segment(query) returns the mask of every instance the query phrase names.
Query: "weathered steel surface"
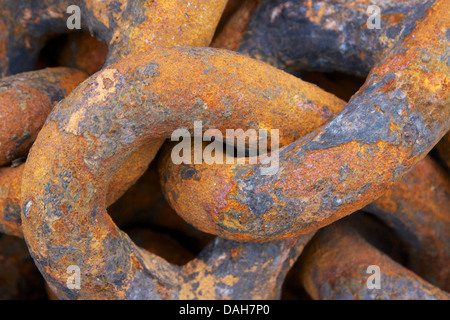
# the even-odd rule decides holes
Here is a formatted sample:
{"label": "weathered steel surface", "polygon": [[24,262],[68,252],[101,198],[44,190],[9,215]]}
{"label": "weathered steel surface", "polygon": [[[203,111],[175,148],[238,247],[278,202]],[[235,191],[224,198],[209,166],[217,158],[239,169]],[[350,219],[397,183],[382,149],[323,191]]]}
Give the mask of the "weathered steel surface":
{"label": "weathered steel surface", "polygon": [[[301,264],[300,277],[309,295],[315,299],[355,299],[359,300],[400,299],[450,299],[450,294],[434,286],[399,264],[370,244],[352,227],[343,221],[339,221],[332,225],[320,230],[308,246],[301,258]],[[380,267],[380,289],[368,289],[367,282],[371,273],[367,274],[367,268],[372,265]]]}
{"label": "weathered steel surface", "polygon": [[43,70],[27,72],[0,79],[0,166],[8,165],[12,163],[12,167],[0,167],[0,173],[0,232],[18,236],[22,234],[20,226],[20,189],[21,177],[24,167],[20,158],[25,156],[54,105],[66,96],[80,83],[87,77],[85,73],[74,69],[64,68],[49,68]]}
{"label": "weathered steel surface", "polygon": [[7,77],[0,79],[0,166],[8,164],[17,158],[25,156],[28,150],[44,123],[48,114],[56,103],[65,97],[80,83],[87,78],[87,74],[78,70],[66,68],[51,68],[42,70],[27,72]]}
{"label": "weathered steel surface", "polygon": [[[0,168],[0,233],[22,237],[23,235],[21,223],[21,214],[20,201],[22,177],[25,165],[21,163],[17,166],[7,167]],[[109,205],[113,203],[125,193],[138,179],[146,170],[149,162],[148,159],[153,159],[155,151],[151,148],[140,148],[133,153],[119,169],[112,178],[108,186],[108,190],[106,196],[106,204]]]}
{"label": "weathered steel surface", "polygon": [[209,45],[222,12],[226,4],[227,0],[174,0],[156,1],[152,0],[138,1],[112,0],[103,1],[85,0],[47,0],[41,1],[27,0],[23,1],[9,0],[1,0],[0,5],[0,76],[31,70],[37,59],[39,51],[50,37],[55,35],[69,32],[66,21],[70,15],[65,12],[70,5],[78,5],[81,10],[82,30],[88,30],[101,41],[108,44],[109,51],[107,65],[136,52],[146,51],[157,45],[173,46],[182,44],[190,46],[205,46]]}
{"label": "weathered steel surface", "polygon": [[447,169],[450,169],[450,133],[447,133],[441,140],[437,145],[437,148],[439,155],[441,158],[445,163],[447,167]]}
{"label": "weathered steel surface", "polygon": [[[281,282],[315,231],[365,206],[393,186],[392,190],[368,207],[393,228],[407,249],[394,256],[425,279],[400,266],[378,250],[386,244],[377,236],[361,238],[351,225],[337,223],[319,234],[305,260],[317,268],[300,273],[312,297],[341,297],[374,298],[358,284],[358,270],[346,271],[337,260],[325,266],[322,255],[340,257],[348,248],[341,248],[343,242],[368,251],[361,256],[349,255],[349,260],[360,268],[374,251],[375,260],[387,268],[388,286],[375,298],[449,298],[448,294],[432,285],[448,288],[448,273],[439,269],[448,260],[447,239],[448,176],[428,161],[419,162],[450,128],[449,59],[450,2],[444,0],[376,2],[382,9],[383,30],[369,30],[365,27],[367,2],[246,0],[217,38],[214,45],[235,49],[296,74],[300,69],[335,70],[364,75],[373,68],[366,83],[345,108],[345,103],[315,86],[253,59],[222,50],[194,47],[208,45],[227,1],[151,1],[93,0],[22,2],[0,0],[0,74],[6,75],[33,65],[40,49],[49,38],[67,32],[65,8],[72,3],[81,6],[83,26],[107,46],[81,38],[72,40],[72,49],[60,55],[60,61],[84,68],[90,74],[99,69],[109,50],[104,69],[89,78],[55,108],[40,133],[25,165],[20,164],[34,138],[25,133],[33,115],[26,112],[17,116],[24,143],[19,152],[9,145],[6,152],[15,152],[0,170],[0,231],[25,237],[34,261],[57,297],[65,299],[255,299],[280,298]],[[170,134],[177,128],[191,128],[197,119],[205,129],[280,129],[282,149],[270,151],[280,157],[279,170],[273,176],[261,176],[260,165],[172,165],[167,148],[160,170],[167,198],[183,218],[202,230],[228,239],[217,238],[196,257],[170,239],[128,227],[131,237],[120,230],[105,210],[140,177]],[[68,265],[79,265],[82,270],[82,290],[71,290],[66,287]],[[45,101],[20,87],[17,99],[6,97],[6,107],[14,100],[27,101],[23,108]],[[61,92],[40,85],[41,93],[54,97],[46,105],[62,99]],[[330,279],[328,269],[337,264],[343,280]],[[160,190],[147,202],[160,204]],[[340,243],[330,238],[347,231]],[[239,1],[231,1],[227,10],[235,10]],[[5,126],[6,137],[13,128],[12,121]],[[298,38],[299,26],[310,32]],[[38,114],[44,120],[51,107]],[[9,94],[12,81],[9,77],[5,83]],[[404,195],[412,183],[417,189]],[[10,116],[9,108],[0,113]],[[427,194],[427,204],[420,196]],[[161,254],[168,249],[173,255]],[[233,240],[254,240],[246,243]],[[320,250],[330,247],[330,253]]]}
{"label": "weathered steel surface", "polygon": [[13,168],[6,167],[0,168],[0,233],[22,237],[23,236],[21,224],[20,190],[24,165],[20,165],[19,167]]}
{"label": "weathered steel surface", "polygon": [[[412,0],[404,1],[391,1],[377,0],[373,1],[319,0],[248,0],[230,20],[222,32],[216,37],[213,46],[237,51],[268,63],[289,72],[294,72],[310,70],[327,72],[336,71],[365,76],[382,57],[385,51],[391,48],[404,36],[409,34],[426,11],[435,1]],[[380,29],[368,29],[367,24],[370,15],[367,11],[370,4],[380,7]]]}
{"label": "weathered steel surface", "polygon": [[[163,183],[170,183],[167,194],[170,203],[185,219],[201,230],[227,238],[262,241],[296,236],[324,226],[363,207],[378,197],[428,153],[431,149],[450,128],[450,105],[449,101],[450,63],[448,30],[450,19],[444,12],[450,10],[450,3],[438,0],[403,41],[399,42],[377,67],[373,69],[365,84],[336,118],[323,127],[279,150],[279,171],[274,175],[260,176],[261,165],[225,165],[217,166],[189,164],[176,168],[170,161],[166,161],[162,179]],[[182,176],[180,171],[192,173]]]}
{"label": "weathered steel surface", "polygon": [[[232,53],[210,49],[176,48],[172,49],[155,49],[151,55],[140,54],[111,66],[96,74],[79,86],[72,96],[59,104],[53,111],[30,152],[22,184],[22,198],[27,203],[23,208],[22,220],[27,241],[31,249],[36,244],[40,249],[30,250],[42,273],[54,286],[63,284],[65,275],[63,264],[47,264],[47,257],[86,266],[86,298],[93,293],[98,276],[109,296],[124,297],[125,287],[142,275],[135,267],[141,270],[138,261],[142,261],[142,256],[126,235],[119,231],[109,218],[104,207],[106,195],[101,189],[107,186],[113,174],[130,155],[145,142],[150,143],[166,138],[176,127],[192,125],[197,116],[202,115],[206,126],[225,128],[231,123],[237,122],[242,127],[278,126],[288,121],[285,115],[298,113],[296,121],[303,116],[308,117],[317,122],[326,122],[333,111],[342,109],[342,102],[329,94],[323,94],[321,90],[279,70]],[[122,272],[120,277],[110,266],[112,259],[120,263]],[[314,110],[320,98],[321,104],[326,98],[328,110]],[[265,89],[275,82],[279,89],[272,94]],[[298,137],[303,133],[296,131],[283,133],[287,137]],[[221,98],[223,88],[233,88],[227,95],[227,99]],[[252,86],[254,91],[244,95],[240,93]],[[255,109],[255,105],[264,105],[265,109]],[[266,83],[257,84],[259,79],[267,79]],[[53,153],[46,152],[50,143]],[[119,123],[113,125],[113,119],[120,119]],[[115,281],[123,281],[122,287]],[[91,240],[79,242],[87,237]],[[210,83],[206,88],[202,83]],[[95,261],[95,266],[88,262]],[[272,114],[276,110],[276,118]]]}
{"label": "weathered steel surface", "polygon": [[[226,1],[222,0],[206,1],[175,1],[159,1],[131,2],[127,7],[117,1],[106,2],[104,7],[95,5],[93,1],[82,1],[70,4],[77,4],[82,7],[83,15],[90,30],[102,40],[108,43],[108,34],[121,23],[123,29],[118,30],[111,41],[108,64],[115,59],[129,54],[158,46],[181,45],[207,46],[210,42]],[[26,39],[30,57],[21,57],[15,63],[26,69],[27,64],[37,56],[35,50],[42,47],[45,34],[55,32],[59,25],[53,19],[65,20],[64,12],[69,4],[65,2],[51,1],[30,4],[11,1],[4,1],[2,17],[9,20],[11,11],[18,15],[24,14],[25,23],[16,29],[4,28],[0,36],[12,36],[21,47]],[[163,139],[150,148],[141,148],[133,153],[119,169],[109,186],[107,203],[111,204],[125,192],[143,173],[163,142]],[[20,196],[17,192],[21,183],[21,175],[17,172],[12,181],[12,176],[8,169],[0,169],[0,178],[3,182],[0,197],[0,231],[19,236],[23,233],[20,228],[20,212],[17,200]],[[45,110],[41,110],[37,119],[33,119],[34,114],[24,112],[20,120],[22,124],[25,118],[41,127],[51,108],[47,106]],[[15,52],[27,52],[12,46],[10,51],[0,51],[0,61],[14,57]],[[80,52],[82,61],[90,60],[89,54],[103,55],[97,42],[94,47],[96,52],[84,51]],[[75,66],[83,66],[91,73],[99,64],[74,61]],[[27,151],[38,131],[34,129],[23,152]],[[119,9],[124,11],[129,20],[115,21],[119,16]],[[61,59],[67,62],[72,51],[62,53]],[[123,35],[133,44],[125,46],[120,40]],[[30,20],[34,14],[40,14],[42,19]],[[182,27],[174,31],[174,26],[182,22]],[[153,35],[151,41],[144,35],[148,33]],[[50,80],[49,88],[41,84],[48,91],[54,81]],[[36,97],[35,104],[40,105],[40,97]],[[7,78],[5,88],[8,82],[15,78]],[[19,12],[17,6],[26,9]],[[70,82],[63,85],[72,88]],[[13,40],[4,39],[8,44]],[[45,74],[43,70],[35,74]],[[48,80],[40,78],[42,83]],[[137,9],[142,4],[142,10]],[[178,8],[174,12],[171,8]]]}
{"label": "weathered steel surface", "polygon": [[24,300],[29,300],[42,299],[46,297],[44,282],[38,270],[35,266],[28,252],[26,245],[23,240],[10,236],[0,235],[0,300],[13,300],[17,299]]}
{"label": "weathered steel surface", "polygon": [[9,0],[0,0],[0,77],[32,70],[37,59],[39,52],[49,38],[59,33],[67,32],[66,19],[69,17],[65,13],[71,1],[47,0],[42,1],[28,0],[21,1]]}
{"label": "weathered steel surface", "polygon": [[429,282],[450,292],[450,271],[447,266],[450,259],[449,245],[450,241],[450,176],[436,164],[431,158],[428,157],[421,161],[406,175],[396,183],[383,196],[363,209],[373,213],[384,221],[395,230],[397,235],[407,249],[409,256],[406,266]]}

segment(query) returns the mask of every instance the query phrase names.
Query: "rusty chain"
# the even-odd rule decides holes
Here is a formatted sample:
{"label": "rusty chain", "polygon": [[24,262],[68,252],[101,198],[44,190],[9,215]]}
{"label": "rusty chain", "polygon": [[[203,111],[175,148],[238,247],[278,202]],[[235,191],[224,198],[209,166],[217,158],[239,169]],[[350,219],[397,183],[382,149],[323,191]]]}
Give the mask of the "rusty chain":
{"label": "rusty chain", "polygon": [[320,230],[318,236],[313,240],[309,249],[302,257],[303,262],[299,271],[299,277],[312,297],[319,299],[366,299],[370,300],[374,298],[374,292],[365,286],[357,285],[368,265],[374,265],[383,266],[386,285],[376,295],[378,299],[443,299],[448,300],[450,297],[448,293],[430,284],[380,251],[353,227],[344,221],[339,221],[338,223]]}
{"label": "rusty chain", "polygon": [[[167,161],[165,171],[162,176],[163,183],[169,183],[167,197],[178,213],[201,230],[232,239],[262,241],[296,236],[322,227],[363,207],[378,197],[393,183],[429,152],[449,129],[448,105],[448,66],[445,59],[448,42],[445,29],[439,26],[445,25],[447,17],[438,13],[447,5],[439,2],[430,8],[420,24],[401,40],[372,71],[366,82],[341,113],[325,126],[279,150],[280,171],[275,175],[261,177],[257,165],[224,165],[217,168],[206,164],[188,165],[190,170],[195,173],[186,179],[179,171],[186,170],[185,165],[176,167],[173,162]],[[429,85],[416,88],[418,80]],[[437,45],[433,49],[427,44],[431,41]]]}
{"label": "rusty chain", "polygon": [[[379,34],[360,25],[366,24],[365,5],[346,1],[282,1],[248,0],[238,7],[235,1],[225,9],[226,1],[105,1],[96,5],[90,0],[72,1],[84,11],[83,26],[108,46],[75,36],[59,58],[60,64],[80,69],[56,68],[28,72],[37,62],[38,54],[50,37],[67,31],[65,10],[71,3],[64,1],[3,1],[0,13],[0,74],[0,108],[0,184],[0,232],[25,238],[30,253],[53,294],[63,299],[280,299],[283,280],[299,256],[298,280],[313,299],[449,299],[448,238],[450,188],[448,172],[426,156],[434,146],[447,167],[450,118],[448,87],[450,73],[448,0],[379,2],[387,22]],[[195,228],[219,236],[181,267],[158,256],[158,249],[139,248],[110,218],[106,209],[139,179],[173,131],[182,128],[193,129],[194,121],[202,121],[204,129],[280,129],[280,148],[269,151],[279,157],[280,170],[274,175],[260,175],[261,164],[175,164],[170,158],[173,144],[165,144],[158,161],[161,188],[172,209]],[[327,92],[288,73],[300,74],[307,70],[344,72],[367,77],[367,81],[348,103]],[[377,216],[406,248],[402,253],[410,259],[400,264],[384,253],[386,240],[371,241],[370,235],[379,232],[371,219],[343,218],[361,209]],[[374,295],[367,287],[354,284],[365,276],[362,271],[370,264],[381,265],[388,285]],[[67,288],[67,266],[83,266],[81,290]],[[219,29],[212,48],[208,48],[223,11],[228,15],[236,11]],[[340,270],[333,279],[326,276],[333,270]],[[25,162],[23,158],[36,138]],[[105,60],[103,68],[94,74]]]}
{"label": "rusty chain", "polygon": [[366,76],[387,50],[393,47],[403,36],[410,33],[415,26],[415,21],[420,20],[434,1],[411,0],[407,1],[373,1],[383,14],[384,22],[377,33],[366,27],[367,13],[367,3],[361,1],[329,0],[316,1],[308,0],[291,1],[283,0],[247,0],[211,45],[239,52],[291,72],[302,72],[307,70],[322,71],[339,71],[351,74]]}

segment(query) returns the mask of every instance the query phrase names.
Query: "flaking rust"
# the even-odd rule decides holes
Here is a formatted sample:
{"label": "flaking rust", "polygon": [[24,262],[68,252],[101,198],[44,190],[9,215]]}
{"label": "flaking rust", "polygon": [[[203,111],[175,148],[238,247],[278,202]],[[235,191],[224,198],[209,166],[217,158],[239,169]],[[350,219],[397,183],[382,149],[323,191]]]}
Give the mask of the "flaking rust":
{"label": "flaking rust", "polygon": [[[316,230],[363,207],[378,197],[428,153],[431,149],[450,128],[449,83],[450,79],[447,30],[450,23],[448,15],[441,14],[450,8],[447,1],[437,1],[426,12],[425,17],[417,22],[417,26],[395,46],[372,71],[363,87],[355,94],[342,112],[329,123],[279,151],[279,170],[276,175],[262,176],[259,170],[261,166],[247,165],[233,165],[209,166],[202,164],[188,164],[189,169],[196,173],[193,179],[179,180],[179,173],[171,174],[173,163],[167,162],[163,183],[171,182],[167,195],[170,202],[182,216],[201,230],[231,239],[262,241],[291,237]],[[206,195],[199,197],[182,197],[189,194]]]}
{"label": "flaking rust", "polygon": [[[301,254],[297,277],[313,299],[449,299],[448,270],[449,176],[445,168],[450,122],[449,83],[450,1],[442,0],[381,1],[381,30],[367,28],[367,2],[312,0],[185,1],[65,0],[24,1],[0,0],[0,74],[7,77],[0,80],[0,232],[25,238],[33,260],[46,281],[50,292],[61,299],[278,299],[287,273]],[[191,234],[202,244],[213,239],[196,257],[177,242],[143,228],[130,228],[125,222],[134,220],[134,212],[118,221],[105,210],[140,178],[165,142],[176,129],[193,129],[195,120],[205,129],[279,129],[281,149],[269,150],[278,160],[274,175],[261,175],[263,164],[192,164],[174,165],[169,143],[158,159],[160,181],[172,208],[196,229]],[[306,70],[343,72],[368,77],[361,89],[347,103],[309,83],[292,76]],[[70,34],[64,51],[55,56],[61,64],[85,70],[90,75],[64,67],[17,74],[36,67],[37,55],[50,38],[67,33],[67,6],[78,5],[82,13],[82,29],[91,33]],[[151,188],[147,205],[155,206],[155,216],[167,216],[158,224],[160,231],[168,226],[167,204],[161,200],[161,190]],[[368,290],[368,265],[380,265],[383,275],[383,288],[376,292]],[[67,284],[69,266],[81,266],[81,287],[74,291]],[[425,155],[440,141],[433,156],[440,156],[439,165]],[[222,49],[208,48],[221,17],[225,25],[220,26],[212,46]],[[186,225],[170,221],[176,232],[186,232]],[[360,209],[374,213],[380,221],[363,213]],[[6,275],[18,275],[8,264]],[[150,183],[157,183],[154,170]]]}
{"label": "flaking rust", "polygon": [[[266,252],[267,247],[252,243],[242,244],[218,239],[198,258],[178,272],[178,268],[136,247],[127,236],[114,228],[110,220],[105,216],[95,218],[100,224],[98,229],[91,225],[74,223],[67,210],[71,210],[72,205],[65,201],[56,203],[49,198],[35,201],[28,200],[24,206],[23,219],[32,219],[36,207],[46,203],[57,210],[61,210],[69,220],[64,223],[58,218],[53,219],[51,229],[61,232],[59,239],[68,246],[70,234],[87,226],[96,237],[92,240],[95,265],[88,267],[82,292],[72,292],[66,288],[63,278],[57,279],[55,275],[63,276],[60,272],[51,268],[57,264],[45,262],[34,254],[35,261],[40,267],[51,289],[63,298],[168,298],[180,297],[217,298],[233,297],[237,298],[278,297],[283,277],[310,236],[306,236],[302,239],[286,240],[274,243],[274,249]],[[73,204],[82,204],[81,196],[92,197],[96,189],[95,184],[104,178],[106,182],[113,176],[95,179],[89,174],[83,177],[81,172],[63,170],[57,179],[63,182],[62,189],[55,184],[56,180],[52,178],[45,185],[51,193],[63,192]],[[79,139],[82,128],[82,121],[88,119],[87,110],[79,109],[67,121],[60,124],[67,126],[65,132],[75,139]],[[99,88],[110,94],[116,93],[116,88],[110,87],[116,85],[116,70],[112,68],[103,70],[105,78],[94,77],[94,86],[100,84]],[[101,153],[113,150],[114,146],[100,146],[101,137],[97,136],[98,131],[104,124],[100,123],[100,128],[95,126],[92,135],[85,135],[88,144],[97,146],[97,151]],[[70,258],[59,249],[55,252],[50,244],[44,251],[38,252],[52,259],[57,259],[60,263],[69,262]],[[127,145],[133,142],[135,134],[124,122],[124,139],[119,139],[120,143]],[[98,261],[98,250],[105,250],[117,258],[110,257],[103,263]],[[70,180],[81,178],[86,182],[86,188],[72,188]],[[95,160],[96,156],[90,153],[94,158],[84,160],[82,166],[87,166],[91,169],[97,167]],[[105,100],[105,92],[99,92],[98,96],[92,96],[91,102],[100,103]],[[71,145],[70,140],[57,140],[69,150]],[[148,72],[153,76],[154,68],[151,63],[147,70],[138,70]],[[33,175],[42,175],[45,170],[33,170]],[[59,115],[58,107],[54,112],[55,117],[63,116],[64,111]],[[267,269],[255,270],[255,266],[265,265]],[[119,160],[125,160],[130,158],[119,153]],[[223,259],[224,253],[232,255],[232,259]],[[106,280],[104,276],[94,276],[98,272],[108,275]],[[72,245],[80,242],[74,237],[71,247],[77,251]],[[39,137],[33,150],[39,149]],[[135,155],[139,145],[131,148]],[[229,270],[235,270],[238,275],[229,274]],[[214,264],[216,272],[207,267]],[[102,227],[106,227],[104,235],[100,232]],[[284,258],[274,259],[273,254]],[[48,124],[51,128],[53,121],[49,120]],[[191,274],[198,275],[197,281]],[[43,131],[40,137],[47,137]],[[40,234],[48,234],[50,229]],[[51,161],[47,156],[44,162]],[[269,263],[262,264],[261,259]],[[253,284],[257,289],[251,290]],[[30,154],[28,162],[33,158]],[[255,275],[261,271],[260,277]],[[222,273],[227,273],[225,279]],[[95,208],[94,212],[101,213]],[[260,292],[262,285],[265,289]],[[240,266],[235,269],[234,264]],[[152,158],[154,154],[146,157]],[[106,159],[106,153],[102,157]],[[88,257],[80,257],[84,260]]]}
{"label": "flaking rust", "polygon": [[[87,282],[80,298],[98,297],[94,291],[97,275],[110,271],[110,278],[103,278],[102,293],[110,297],[124,298],[138,289],[134,286],[154,288],[153,280],[144,280],[144,269],[153,269],[156,262],[151,262],[110,220],[105,210],[100,208],[104,202],[100,185],[108,182],[125,160],[139,148],[143,148],[146,141],[159,148],[156,142],[170,134],[170,130],[183,124],[190,126],[197,114],[191,114],[191,119],[186,118],[187,112],[177,103],[192,101],[195,112],[213,115],[209,120],[209,125],[220,125],[224,128],[235,121],[243,123],[244,127],[255,126],[254,122],[242,117],[242,112],[247,112],[264,124],[269,121],[285,122],[285,118],[274,118],[271,113],[277,105],[277,100],[287,102],[285,109],[277,112],[292,113],[291,109],[302,111],[297,105],[302,99],[314,101],[328,99],[330,108],[341,109],[343,102],[329,94],[318,96],[319,89],[267,65],[223,51],[183,47],[174,49],[155,49],[151,55],[140,54],[115,64],[93,76],[78,87],[77,92],[56,107],[34,145],[27,160],[22,187],[22,197],[26,211],[22,216],[25,235],[29,244],[50,249],[55,246],[59,248],[56,255],[46,251],[31,251],[33,256],[53,291],[58,292],[60,297],[73,298],[73,293],[66,290],[63,284],[66,275],[63,264],[57,271],[57,264],[48,264],[41,258],[50,257],[72,264],[82,264],[88,256],[79,256],[77,252],[91,253],[95,263],[84,276]],[[252,78],[246,79],[246,73],[273,81],[283,79],[285,86],[269,97],[264,92],[265,84],[243,100],[240,89],[249,87],[246,82],[256,83]],[[146,126],[135,126],[130,122],[122,122],[119,127],[96,120],[92,127],[90,122],[96,119],[113,119],[115,113],[131,122],[133,115]],[[172,283],[165,283],[162,278],[155,290],[148,290],[153,297],[170,297]],[[131,95],[139,91],[146,95],[138,95],[140,102],[149,101],[145,113],[132,106],[135,102]],[[226,100],[215,98],[222,93],[221,88],[233,87],[224,81],[234,84],[242,83],[228,95]],[[317,122],[325,121],[319,112],[307,108],[304,112]],[[203,88],[204,78],[219,81],[216,85],[211,85],[209,90],[197,91],[195,85]],[[267,106],[271,104],[273,109],[256,110],[250,106],[256,101]],[[77,240],[85,234],[95,234],[97,238],[81,243]],[[120,275],[116,267],[110,266],[111,253],[120,265]],[[290,96],[286,93],[294,86],[303,93]],[[27,182],[28,178],[45,180],[28,189],[31,181]],[[27,189],[33,193],[38,189],[44,192],[30,200]],[[161,260],[159,268],[173,270]],[[104,91],[105,79],[109,79],[112,85]],[[37,229],[29,225],[39,216]],[[25,230],[31,230],[33,240],[27,237]],[[286,133],[286,137],[298,135],[297,131]],[[54,214],[45,214],[42,210],[56,210]],[[45,152],[51,145],[55,151],[51,154]],[[123,76],[127,77],[128,85],[122,85]],[[171,113],[174,117],[172,126],[168,124]],[[49,167],[57,165],[62,171],[54,170]],[[97,108],[88,107],[94,100]],[[90,112],[99,112],[99,117],[93,116]],[[182,78],[181,74],[189,74],[190,78]],[[110,256],[105,261],[99,260],[103,256]],[[215,105],[214,101],[222,101],[222,105]],[[165,64],[157,63],[158,59],[164,60]],[[84,101],[86,108],[77,104]],[[186,81],[186,85],[180,86],[180,81]],[[117,287],[118,278],[123,287]],[[93,128],[89,134],[83,130]],[[208,74],[204,72],[206,66],[209,70]],[[158,291],[160,286],[167,289]],[[92,245],[90,250],[84,245]],[[91,148],[94,142],[97,149]],[[52,242],[44,245],[37,243]]]}
{"label": "flaking rust", "polygon": [[[211,40],[226,1],[222,0],[208,1],[197,1],[190,6],[190,2],[176,0],[155,3],[152,1],[134,2],[125,7],[125,2],[116,2],[121,6],[96,6],[93,1],[81,1],[74,3],[83,9],[88,29],[97,35],[99,39],[109,44],[109,55],[105,67],[113,61],[133,53],[150,49],[156,46],[183,45],[207,46]],[[0,40],[9,44],[8,51],[0,51],[0,60],[5,62],[4,66],[11,68],[26,68],[31,66],[36,60],[38,50],[44,45],[48,33],[62,32],[62,22],[65,28],[66,16],[56,12],[64,12],[69,4],[63,1],[32,2],[27,6],[25,11],[16,9],[18,2],[5,0],[1,17],[9,21],[8,28],[1,29]],[[61,63],[84,69],[90,73],[97,69],[105,57],[105,46],[83,35],[70,35],[68,43],[59,57]],[[113,203],[142,175],[163,141],[159,141],[153,148],[138,148],[125,162],[112,180],[107,197],[109,204]],[[8,234],[22,235],[17,200],[21,197],[17,192],[21,183],[21,173],[24,169],[19,167],[14,175],[0,171],[0,177],[3,186],[0,201],[1,214],[0,219],[0,230]],[[27,140],[28,144],[20,151],[25,155],[43,123],[51,109],[45,98],[55,92],[59,94],[58,100],[63,99],[65,90],[59,91],[52,87],[53,82],[46,78],[34,79],[33,84],[49,82],[48,86],[40,84],[42,97],[32,96],[34,104],[42,107],[38,110],[39,116],[33,120],[36,128],[31,128]],[[69,61],[74,50],[86,43],[93,47],[93,51],[80,51],[80,57],[83,62]],[[32,118],[35,107],[16,116],[19,123]],[[14,77],[5,79],[5,94],[15,94],[15,90],[8,90],[8,82],[14,81]],[[173,26],[184,19],[183,28],[174,33]],[[14,29],[13,18],[24,20],[24,24]],[[123,46],[120,37],[126,37],[134,46]],[[12,149],[5,146],[5,150],[14,161],[19,155],[12,155]],[[23,43],[17,40],[25,38],[28,50],[22,50]],[[29,20],[37,11],[40,15],[40,20]],[[171,6],[181,9],[165,15]],[[45,71],[39,71],[28,75],[46,75]],[[67,88],[72,88],[70,79],[65,79]],[[150,42],[146,36],[150,32],[154,37]],[[10,135],[10,131],[7,127],[4,132],[5,137]],[[111,32],[115,32],[115,37],[111,41]],[[4,75],[17,70],[11,71],[3,70]],[[124,14],[128,19],[118,20]],[[156,20],[163,16],[165,21]],[[73,44],[75,49],[66,47]],[[139,10],[134,6],[143,6]],[[91,54],[96,58],[91,60]],[[14,37],[13,41],[7,37]],[[85,79],[85,75],[78,83]],[[55,98],[50,102],[57,102]],[[12,16],[11,12],[18,16]]]}
{"label": "flaking rust", "polygon": [[21,175],[25,166],[17,160],[27,155],[28,150],[44,123],[47,116],[55,104],[66,96],[80,83],[87,77],[85,73],[74,69],[66,68],[50,68],[42,70],[23,73],[0,79],[0,113],[1,117],[0,128],[0,167],[0,205],[0,232],[17,236],[22,235],[20,217],[20,193]]}
{"label": "flaking rust", "polygon": [[[345,221],[339,221],[319,231],[317,235],[311,242],[301,259],[301,264],[299,272],[299,276],[309,295],[315,299],[348,300],[398,300],[415,299],[432,300],[439,299],[448,300],[450,295],[446,292],[431,284],[393,260],[368,242],[356,229]],[[379,266],[381,275],[381,280],[379,288],[373,289],[368,282],[372,283],[369,278],[372,273],[367,271],[369,266]]]}
{"label": "flaking rust", "polygon": [[373,213],[388,224],[396,233],[397,237],[402,241],[410,257],[406,266],[424,279],[448,292],[450,288],[450,273],[447,267],[450,253],[448,248],[450,233],[450,176],[433,161],[429,156],[421,161],[407,174],[397,182],[381,197],[363,209]]}
{"label": "flaking rust", "polygon": [[378,1],[374,3],[380,10],[380,29],[371,29],[366,25],[370,15],[367,11],[370,4],[365,1],[303,0],[246,0],[214,40],[211,46],[237,51],[290,72],[299,73],[309,70],[327,72],[338,71],[361,76],[366,76],[379,60],[383,57],[385,52],[394,46],[403,36],[408,34],[427,10],[435,1],[411,0],[407,1]]}
{"label": "flaking rust", "polygon": [[15,0],[1,0],[0,13],[0,75],[4,76],[32,69],[37,59],[39,52],[52,35],[68,33],[66,22],[67,18],[66,10],[71,5],[78,5],[83,15],[81,29],[89,31],[101,41],[108,45],[109,51],[106,66],[134,53],[149,50],[156,45],[165,46],[173,46],[182,44],[192,46],[208,46],[212,38],[219,19],[227,1],[223,0],[200,0],[196,1],[178,0],[156,1],[150,0],[140,1],[110,0],[106,1],[82,0],[69,1],[52,0],[38,1],[28,0],[19,2]]}
{"label": "flaking rust", "polygon": [[87,74],[76,69],[62,68],[51,68],[42,70],[23,73],[7,77],[0,79],[0,112],[1,116],[0,129],[0,165],[6,165],[11,163],[15,159],[25,156],[28,150],[55,104],[66,96],[80,83],[87,78]]}

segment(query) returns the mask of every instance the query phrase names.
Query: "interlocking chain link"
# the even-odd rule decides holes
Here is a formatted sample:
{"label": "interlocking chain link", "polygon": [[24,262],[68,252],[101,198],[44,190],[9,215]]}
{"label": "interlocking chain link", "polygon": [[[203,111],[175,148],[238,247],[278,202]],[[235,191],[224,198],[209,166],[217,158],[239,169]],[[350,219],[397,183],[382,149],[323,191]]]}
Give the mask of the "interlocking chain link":
{"label": "interlocking chain link", "polygon": [[[30,253],[52,292],[60,299],[273,299],[281,297],[281,285],[297,259],[296,278],[313,299],[449,299],[450,282],[446,265],[448,258],[450,191],[448,171],[448,133],[450,126],[450,58],[449,54],[450,4],[447,0],[379,2],[385,22],[378,31],[366,27],[366,5],[345,1],[321,1],[247,0],[240,5],[235,1],[215,0],[127,1],[123,0],[21,1],[1,0],[0,17],[0,113],[0,231],[25,238]],[[280,149],[269,150],[279,158],[279,169],[274,175],[261,175],[262,164],[175,164],[171,158],[172,144],[166,144],[159,156],[158,167],[162,189],[171,207],[194,228],[218,236],[185,266],[173,264],[135,244],[113,221],[106,210],[138,180],[176,129],[194,130],[194,121],[201,121],[204,130],[215,129],[224,132],[229,128],[279,130]],[[35,66],[41,49],[52,35],[67,33],[65,9],[70,5],[78,5],[83,13],[82,27],[107,45],[89,42],[93,40],[74,36],[57,61],[88,73],[68,68],[53,68],[26,72]],[[366,82],[348,103],[312,84],[293,76],[308,71],[337,71],[367,77]],[[386,285],[375,294],[363,281],[368,265],[381,265]],[[81,267],[81,287],[75,290],[67,286],[67,267]],[[237,10],[219,29],[210,49],[208,47],[225,8],[225,16]],[[440,165],[427,155],[437,143]],[[389,247],[389,242],[406,246],[397,252]],[[77,50],[92,45],[93,51]]]}

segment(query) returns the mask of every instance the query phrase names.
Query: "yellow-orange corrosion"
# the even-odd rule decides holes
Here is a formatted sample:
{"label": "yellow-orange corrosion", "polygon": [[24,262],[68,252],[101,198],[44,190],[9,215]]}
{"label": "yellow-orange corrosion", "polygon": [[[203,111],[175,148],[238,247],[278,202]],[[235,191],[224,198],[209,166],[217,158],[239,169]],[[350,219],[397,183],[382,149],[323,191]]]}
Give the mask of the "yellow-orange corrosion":
{"label": "yellow-orange corrosion", "polygon": [[[417,22],[417,27],[374,68],[365,84],[351,100],[346,109],[330,123],[291,145],[279,151],[280,164],[276,175],[263,177],[257,173],[262,166],[232,164],[215,167],[203,163],[177,167],[166,157],[161,172],[168,200],[180,215],[201,230],[232,239],[264,241],[296,236],[324,226],[363,207],[381,195],[427,153],[450,128],[450,109],[449,96],[450,70],[444,53],[449,43],[447,32],[450,22],[449,16],[443,13],[450,10],[450,3],[438,0],[427,12],[424,18]],[[196,173],[193,177],[185,178],[181,173],[181,169]]]}
{"label": "yellow-orange corrosion", "polygon": [[[371,245],[352,227],[348,226],[343,220],[339,222],[321,230],[308,246],[301,258],[299,274],[302,282],[309,295],[314,299],[339,299],[372,300],[387,299],[392,300],[401,299],[441,299],[446,300],[450,299],[450,294],[434,286],[417,275],[394,261],[388,256]],[[381,286],[377,290],[371,289],[367,282],[372,283],[370,277],[374,271],[367,272],[369,266],[378,266],[381,273]]]}
{"label": "yellow-orange corrosion", "polygon": [[36,137],[40,129],[44,123],[48,114],[56,103],[71,91],[88,76],[85,73],[74,69],[64,68],[51,68],[43,70],[28,72],[4,78],[0,80],[2,85],[0,91],[0,165],[4,165],[19,157],[25,156],[28,149]]}

